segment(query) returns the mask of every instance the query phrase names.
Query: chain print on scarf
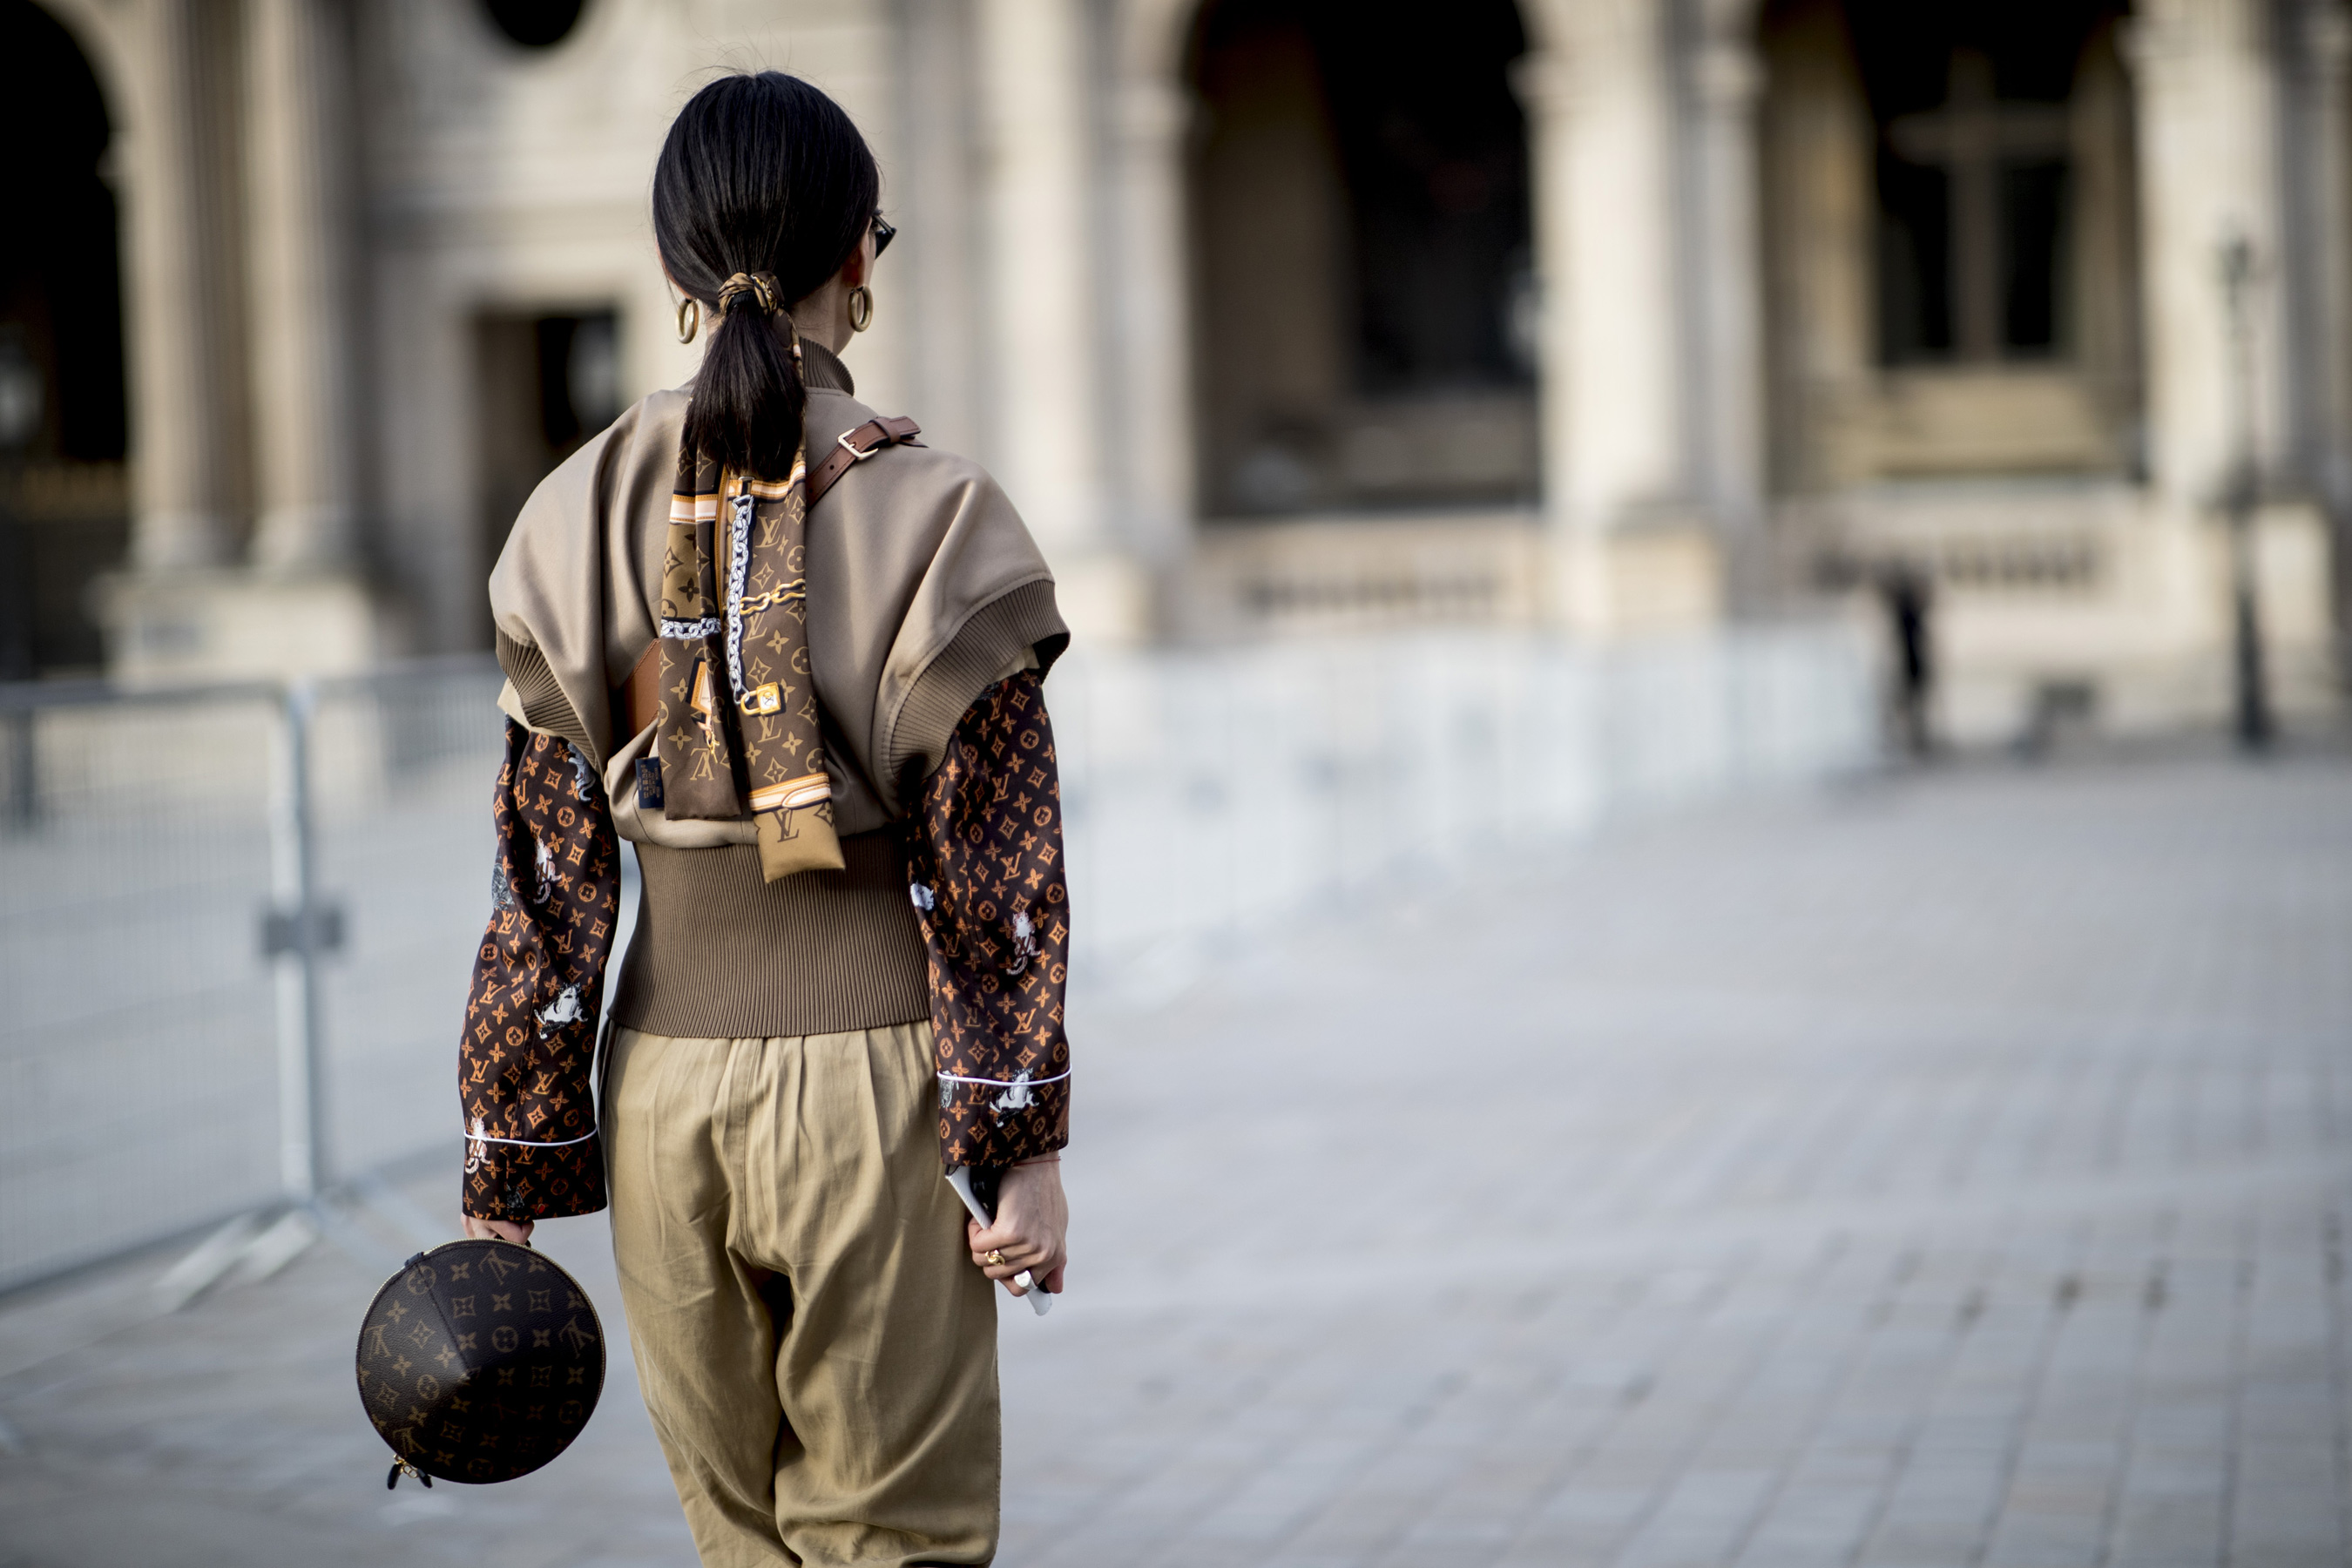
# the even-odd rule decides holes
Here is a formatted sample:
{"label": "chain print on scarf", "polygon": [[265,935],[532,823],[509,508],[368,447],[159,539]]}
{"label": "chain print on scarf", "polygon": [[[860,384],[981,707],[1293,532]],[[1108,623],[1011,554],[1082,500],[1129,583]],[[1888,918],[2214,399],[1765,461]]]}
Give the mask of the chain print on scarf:
{"label": "chain print on scarf", "polygon": [[497,838],[492,914],[476,959],[460,1051],[460,1089],[467,1140],[462,1208],[470,1216],[521,1220],[593,1212],[605,1206],[604,1172],[592,1090],[595,1030],[617,918],[618,847],[601,780],[584,755],[565,740],[533,733],[509,720],[494,812]]}
{"label": "chain print on scarf", "polygon": [[926,939],[940,1097],[940,1142],[944,1165],[1004,1166],[1056,1150],[1067,1142],[1069,1054],[1063,1024],[1069,927],[1055,755],[1039,675],[1024,671],[980,696],[954,731],[940,767],[926,781],[921,798],[922,835],[911,852],[910,891]]}
{"label": "chain print on scarf", "polygon": [[658,622],[661,643],[661,711],[656,746],[665,813],[671,820],[754,820],[764,878],[771,882],[803,870],[842,868],[806,629],[806,465],[797,455],[787,480],[772,481],[723,472],[716,462],[682,448],[667,531]]}

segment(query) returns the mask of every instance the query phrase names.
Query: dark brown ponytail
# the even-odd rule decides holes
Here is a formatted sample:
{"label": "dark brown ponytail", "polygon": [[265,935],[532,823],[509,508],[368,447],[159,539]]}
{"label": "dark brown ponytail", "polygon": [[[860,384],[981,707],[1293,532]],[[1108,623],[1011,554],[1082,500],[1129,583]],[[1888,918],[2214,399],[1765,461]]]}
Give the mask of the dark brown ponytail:
{"label": "dark brown ponytail", "polygon": [[698,91],[673,122],[656,163],[652,192],[653,227],[661,259],[677,284],[702,305],[710,333],[687,416],[685,438],[694,449],[738,470],[772,479],[785,479],[801,437],[805,395],[782,311],[819,288],[841,268],[859,244],[878,205],[878,169],[860,132],[832,99],[799,78],[766,71],[721,79]]}

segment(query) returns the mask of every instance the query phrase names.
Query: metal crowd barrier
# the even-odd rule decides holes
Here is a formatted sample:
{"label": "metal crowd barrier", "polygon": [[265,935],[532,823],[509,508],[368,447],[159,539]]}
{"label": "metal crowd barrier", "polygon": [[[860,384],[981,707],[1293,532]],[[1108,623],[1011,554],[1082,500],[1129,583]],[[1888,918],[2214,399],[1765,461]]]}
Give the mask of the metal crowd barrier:
{"label": "metal crowd barrier", "polygon": [[[501,750],[495,664],[472,658],[407,663],[346,678],[131,691],[96,682],[0,684],[0,1290],[208,1225],[227,1222],[164,1283],[166,1296],[189,1296],[231,1268],[267,1273],[325,1232],[373,1263],[399,1256],[383,1235],[436,1231],[371,1173],[458,1139],[452,1049],[472,955],[488,907],[490,793]],[[352,1225],[353,1202],[371,1205],[373,1222]]]}

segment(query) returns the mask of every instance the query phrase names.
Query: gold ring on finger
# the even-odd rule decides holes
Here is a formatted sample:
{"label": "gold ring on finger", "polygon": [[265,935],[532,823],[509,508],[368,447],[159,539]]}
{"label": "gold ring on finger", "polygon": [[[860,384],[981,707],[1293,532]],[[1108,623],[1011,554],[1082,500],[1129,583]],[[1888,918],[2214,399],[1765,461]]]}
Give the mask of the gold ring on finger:
{"label": "gold ring on finger", "polygon": [[1001,1267],[1006,1265],[1006,1259],[1000,1249],[991,1249],[984,1257],[984,1261],[991,1267]]}

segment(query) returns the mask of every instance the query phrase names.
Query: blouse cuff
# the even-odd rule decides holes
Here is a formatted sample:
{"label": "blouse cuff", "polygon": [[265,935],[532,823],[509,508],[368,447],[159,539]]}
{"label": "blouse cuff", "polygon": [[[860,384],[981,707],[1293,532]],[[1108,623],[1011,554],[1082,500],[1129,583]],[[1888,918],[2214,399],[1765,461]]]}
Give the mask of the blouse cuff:
{"label": "blouse cuff", "polygon": [[471,1136],[467,1140],[462,1212],[474,1218],[532,1222],[604,1210],[608,1204],[601,1135],[593,1131],[581,1140],[562,1143],[498,1142]]}

